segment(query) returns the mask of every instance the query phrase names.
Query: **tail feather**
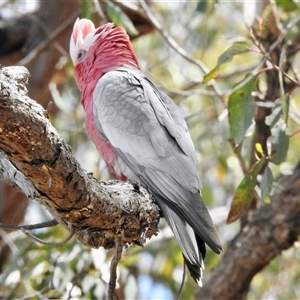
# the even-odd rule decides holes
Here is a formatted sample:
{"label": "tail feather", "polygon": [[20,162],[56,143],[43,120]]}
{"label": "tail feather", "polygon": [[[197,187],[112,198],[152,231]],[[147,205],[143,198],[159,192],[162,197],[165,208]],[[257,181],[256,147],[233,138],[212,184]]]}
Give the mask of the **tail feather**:
{"label": "tail feather", "polygon": [[202,287],[202,283],[203,269],[201,268],[199,268],[199,266],[194,264],[190,264],[192,263],[183,255],[185,263],[192,277],[199,286]]}
{"label": "tail feather", "polygon": [[160,206],[163,212],[165,218],[170,227],[171,228],[184,256],[184,260],[191,274],[192,278],[196,281],[199,286],[203,286],[201,280],[204,268],[204,264],[203,260],[206,252],[205,248],[205,244],[199,237],[195,235],[194,230],[185,222],[172,210],[168,206],[160,204]]}

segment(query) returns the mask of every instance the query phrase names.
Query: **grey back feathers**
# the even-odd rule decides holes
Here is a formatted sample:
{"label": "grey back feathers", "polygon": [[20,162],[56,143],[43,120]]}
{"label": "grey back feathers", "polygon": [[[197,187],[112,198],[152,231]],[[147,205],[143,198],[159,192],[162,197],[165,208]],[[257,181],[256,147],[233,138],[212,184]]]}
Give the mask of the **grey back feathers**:
{"label": "grey back feathers", "polygon": [[120,170],[128,179],[141,181],[153,195],[157,201],[182,250],[185,260],[193,278],[198,282],[201,278],[205,251],[204,242],[210,246],[215,252],[220,253],[221,245],[209,214],[200,196],[200,182],[197,172],[195,150],[184,119],[179,109],[169,97],[157,89],[152,82],[148,80],[141,71],[127,67],[123,67],[106,73],[99,81],[94,92],[94,101],[93,108],[96,125],[100,135],[109,142],[117,155],[116,170]]}

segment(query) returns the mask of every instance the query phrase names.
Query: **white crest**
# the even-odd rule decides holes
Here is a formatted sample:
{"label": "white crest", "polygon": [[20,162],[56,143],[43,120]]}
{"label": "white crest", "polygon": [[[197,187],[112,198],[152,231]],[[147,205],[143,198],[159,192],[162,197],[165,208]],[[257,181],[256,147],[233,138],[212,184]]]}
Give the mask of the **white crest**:
{"label": "white crest", "polygon": [[70,54],[74,65],[75,65],[79,62],[78,59],[78,55],[82,50],[87,51],[92,44],[97,39],[98,35],[95,35],[95,28],[94,23],[87,19],[79,19],[78,17],[74,25],[73,30],[70,41]]}

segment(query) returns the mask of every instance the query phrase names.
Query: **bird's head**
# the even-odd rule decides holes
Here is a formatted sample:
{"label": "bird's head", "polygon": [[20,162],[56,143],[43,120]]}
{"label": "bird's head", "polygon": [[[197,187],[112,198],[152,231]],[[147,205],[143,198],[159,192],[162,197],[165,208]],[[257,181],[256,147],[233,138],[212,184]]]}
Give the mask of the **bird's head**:
{"label": "bird's head", "polygon": [[[138,63],[134,53],[128,36],[125,30],[121,27],[116,27],[111,22],[96,28],[93,22],[87,19],[78,19],[75,22],[70,42],[70,54],[75,67],[84,62],[90,57],[90,59],[97,68],[101,67],[105,72],[113,67],[119,67],[126,64],[138,68]],[[91,65],[88,62],[87,65]]]}
{"label": "bird's head", "polygon": [[82,90],[86,84],[92,80],[99,80],[104,73],[125,65],[138,68],[138,63],[128,36],[124,29],[120,27],[115,27],[113,23],[108,23],[96,29],[93,22],[87,19],[80,19],[78,18],[74,25],[70,41],[70,53],[75,69],[75,77],[79,88]]}
{"label": "bird's head", "polygon": [[74,25],[73,30],[70,41],[70,54],[74,65],[77,65],[84,57],[86,53],[90,47],[93,43],[95,39],[94,35],[95,29],[94,23],[87,19],[81,19],[81,21],[78,17]]}

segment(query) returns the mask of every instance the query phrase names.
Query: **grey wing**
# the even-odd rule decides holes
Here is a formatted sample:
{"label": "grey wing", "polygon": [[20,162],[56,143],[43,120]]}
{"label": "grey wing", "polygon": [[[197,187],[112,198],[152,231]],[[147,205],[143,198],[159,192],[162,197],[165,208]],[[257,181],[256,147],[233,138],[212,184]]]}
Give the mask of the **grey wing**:
{"label": "grey wing", "polygon": [[96,126],[101,133],[106,136],[111,145],[122,160],[150,191],[158,195],[160,199],[195,230],[197,234],[216,252],[220,252],[220,244],[209,214],[199,195],[200,183],[195,163],[195,151],[184,120],[172,100],[158,91],[152,83],[148,81],[140,71],[127,68],[123,68],[105,74],[98,83],[94,93],[94,113]]}

